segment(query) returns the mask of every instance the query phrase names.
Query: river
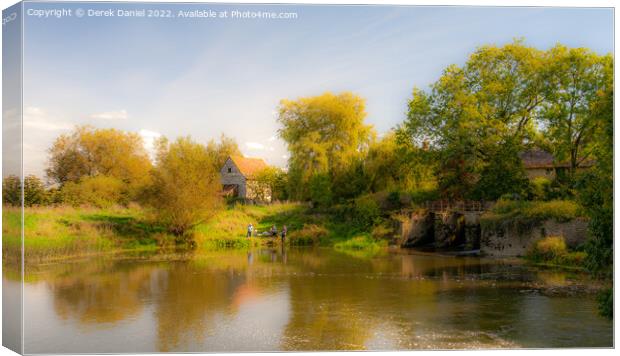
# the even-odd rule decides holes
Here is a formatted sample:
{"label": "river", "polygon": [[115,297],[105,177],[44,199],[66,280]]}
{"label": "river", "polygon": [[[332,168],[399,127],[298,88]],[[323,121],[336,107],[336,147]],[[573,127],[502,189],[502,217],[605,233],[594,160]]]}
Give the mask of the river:
{"label": "river", "polygon": [[[301,248],[282,250],[278,248],[247,251],[231,250],[207,252],[133,254],[27,267],[24,291],[25,353],[88,353],[180,351],[363,350],[580,347],[612,347],[612,322],[597,316],[595,294],[584,291],[593,283],[580,273],[535,268],[514,260],[446,256],[395,250],[374,256],[319,248]],[[19,288],[19,283],[9,279],[5,272],[3,288]]]}

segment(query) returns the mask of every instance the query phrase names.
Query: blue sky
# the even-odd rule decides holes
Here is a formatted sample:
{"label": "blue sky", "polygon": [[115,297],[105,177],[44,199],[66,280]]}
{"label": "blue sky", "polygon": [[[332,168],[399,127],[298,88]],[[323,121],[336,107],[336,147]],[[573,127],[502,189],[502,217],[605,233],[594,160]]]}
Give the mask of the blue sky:
{"label": "blue sky", "polygon": [[169,19],[105,17],[25,18],[24,102],[26,173],[42,174],[48,149],[56,135],[70,130],[76,124],[89,124],[99,127],[113,127],[142,133],[147,143],[158,134],[172,138],[188,134],[203,143],[222,134],[235,137],[245,155],[265,158],[270,164],[286,165],[286,147],[276,136],[275,110],[281,99],[350,90],[367,99],[368,120],[381,134],[404,120],[407,101],[414,86],[425,88],[439,77],[443,69],[450,64],[462,64],[476,47],[486,44],[504,44],[518,37],[539,48],[547,48],[559,42],[569,46],[590,48],[599,53],[613,52],[613,11],[608,9],[452,7],[325,6],[155,4],[51,4],[27,3],[25,8],[42,9],[58,8],[169,9],[175,14],[180,10],[209,9],[216,11],[239,9],[298,13],[298,19]]}

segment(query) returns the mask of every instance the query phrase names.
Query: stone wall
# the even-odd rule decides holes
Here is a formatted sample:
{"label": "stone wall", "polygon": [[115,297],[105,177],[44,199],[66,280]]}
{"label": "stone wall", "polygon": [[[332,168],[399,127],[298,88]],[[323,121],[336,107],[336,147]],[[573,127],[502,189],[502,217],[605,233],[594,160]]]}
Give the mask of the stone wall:
{"label": "stone wall", "polygon": [[540,239],[549,236],[563,236],[569,248],[574,248],[586,241],[588,221],[584,219],[575,219],[565,222],[559,222],[552,219],[543,222],[533,227],[527,231],[519,231],[516,226],[506,225],[483,228],[481,234],[481,252],[490,256],[524,256],[534,243]]}
{"label": "stone wall", "polygon": [[421,210],[416,212],[411,213],[409,217],[400,221],[401,243],[401,247],[416,247],[425,246],[445,250],[469,250],[478,249],[480,244],[480,213],[470,212],[458,212],[454,211],[444,212],[429,212],[425,210]]}

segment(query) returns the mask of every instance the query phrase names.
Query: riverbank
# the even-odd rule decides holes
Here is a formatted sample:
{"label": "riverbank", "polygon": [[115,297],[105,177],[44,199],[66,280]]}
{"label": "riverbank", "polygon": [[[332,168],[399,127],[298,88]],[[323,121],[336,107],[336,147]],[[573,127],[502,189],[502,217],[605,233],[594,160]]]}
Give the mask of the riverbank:
{"label": "riverbank", "polygon": [[[189,245],[178,242],[174,235],[169,234],[164,227],[157,223],[147,211],[138,206],[116,207],[106,209],[61,207],[27,207],[24,213],[25,247],[24,256],[28,262],[38,262],[76,257],[101,253],[114,253],[122,251],[144,251],[162,249],[190,249]],[[267,231],[274,224],[279,229],[286,224],[289,232],[286,243],[292,245],[334,246],[343,250],[366,250],[375,251],[388,243],[371,238],[371,233],[356,228],[354,224],[336,219],[332,215],[313,211],[307,205],[295,203],[284,203],[263,206],[249,205],[235,205],[222,210],[209,220],[195,227],[192,233],[196,248],[201,250],[220,249],[242,249],[264,245],[281,244],[280,239],[261,237],[245,238],[247,225],[253,223],[256,233]],[[3,207],[3,256],[7,261],[20,255],[21,248],[20,229],[20,208]]]}

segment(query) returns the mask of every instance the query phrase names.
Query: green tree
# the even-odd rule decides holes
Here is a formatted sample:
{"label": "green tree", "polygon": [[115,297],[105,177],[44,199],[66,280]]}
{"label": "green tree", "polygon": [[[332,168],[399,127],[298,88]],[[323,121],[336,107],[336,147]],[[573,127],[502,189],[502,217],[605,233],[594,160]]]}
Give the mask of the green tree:
{"label": "green tree", "polygon": [[3,204],[14,206],[21,206],[22,202],[21,196],[22,196],[20,177],[14,175],[10,175],[3,178],[2,194],[3,196]]}
{"label": "green tree", "polygon": [[137,134],[114,129],[98,129],[88,126],[80,126],[69,134],[62,135],[56,139],[49,151],[50,156],[48,168],[46,172],[49,179],[62,186],[68,182],[78,183],[82,178],[100,175],[116,178],[123,182],[128,195],[133,196],[144,186],[148,183],[150,169],[152,165],[143,144],[142,138]]}
{"label": "green tree", "polygon": [[156,164],[152,172],[152,183],[145,193],[144,199],[146,204],[153,208],[158,220],[168,226],[169,231],[181,239],[192,241],[189,233],[192,228],[212,216],[221,205],[221,188],[219,178],[219,171],[215,169],[214,157],[209,153],[206,147],[195,142],[190,137],[183,137],[170,144],[166,139],[159,140]]}
{"label": "green tree", "polygon": [[608,77],[613,75],[613,59],[610,55],[600,56],[585,48],[568,48],[562,45],[558,45],[547,52],[543,74],[546,80],[546,98],[542,111],[542,119],[545,129],[545,136],[549,141],[554,154],[558,161],[569,163],[569,176],[573,177],[578,167],[591,158],[595,144],[595,134],[600,123],[593,112],[596,108],[592,105],[600,91],[604,91],[610,81]]}
{"label": "green tree", "polygon": [[215,166],[217,170],[221,169],[225,163],[228,157],[233,156],[243,156],[235,140],[222,134],[220,138],[219,142],[212,140],[207,144],[207,149],[208,153],[212,156]]}
{"label": "green tree", "polygon": [[326,174],[331,178],[339,175],[349,169],[350,164],[360,157],[364,156],[375,135],[372,127],[364,123],[366,115],[365,102],[362,98],[348,92],[338,94],[326,93],[319,96],[300,98],[296,100],[282,100],[280,104],[278,121],[281,126],[279,133],[280,137],[286,142],[291,155],[289,161],[289,177],[290,191],[295,199],[306,200],[310,199],[310,181],[317,175],[322,176]]}
{"label": "green tree", "polygon": [[270,192],[272,201],[277,201],[286,200],[288,196],[287,191],[286,173],[279,168],[271,166],[257,173],[255,177],[257,187],[256,191],[258,200],[266,200],[265,193]]}
{"label": "green tree", "polygon": [[27,175],[24,180],[24,206],[42,205],[47,203],[47,196],[45,188],[43,182],[37,177],[33,175]]}

